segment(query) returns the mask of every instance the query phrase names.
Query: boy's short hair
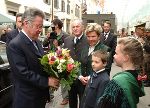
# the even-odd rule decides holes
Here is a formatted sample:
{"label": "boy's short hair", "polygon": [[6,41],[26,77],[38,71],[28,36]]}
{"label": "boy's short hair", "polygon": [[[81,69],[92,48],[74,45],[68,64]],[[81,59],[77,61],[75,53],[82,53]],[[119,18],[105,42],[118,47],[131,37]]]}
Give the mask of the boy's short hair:
{"label": "boy's short hair", "polygon": [[105,50],[96,50],[98,51],[94,51],[92,54],[92,56],[93,56],[97,57],[101,59],[103,63],[107,63],[109,53]]}

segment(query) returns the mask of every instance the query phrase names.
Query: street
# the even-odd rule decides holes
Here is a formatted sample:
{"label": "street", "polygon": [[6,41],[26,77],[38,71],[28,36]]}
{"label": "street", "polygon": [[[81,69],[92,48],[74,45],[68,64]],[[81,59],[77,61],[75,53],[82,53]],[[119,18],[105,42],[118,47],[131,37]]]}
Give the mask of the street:
{"label": "street", "polygon": [[[55,96],[52,102],[48,103],[47,102],[46,108],[69,108],[68,104],[66,105],[60,105],[60,104],[62,100],[60,89],[54,93]],[[150,94],[150,87],[146,87],[144,88],[146,95],[146,96],[141,97],[137,108],[150,108],[150,106],[147,105],[150,105],[150,100],[149,102]],[[114,65],[116,64],[113,64],[111,73],[110,77],[111,77],[116,73],[121,71],[122,70],[118,67]]]}

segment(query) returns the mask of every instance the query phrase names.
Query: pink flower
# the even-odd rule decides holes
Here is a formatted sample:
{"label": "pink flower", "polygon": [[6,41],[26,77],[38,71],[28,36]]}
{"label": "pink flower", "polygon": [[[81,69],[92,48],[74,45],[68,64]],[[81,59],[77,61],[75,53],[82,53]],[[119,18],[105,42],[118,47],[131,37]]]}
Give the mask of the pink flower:
{"label": "pink flower", "polygon": [[53,55],[50,59],[49,57],[49,64],[54,64],[56,59]]}
{"label": "pink flower", "polygon": [[53,55],[51,58],[51,61],[55,61],[56,59]]}
{"label": "pink flower", "polygon": [[70,72],[72,72],[70,71],[74,68],[74,64],[67,64],[67,71]]}
{"label": "pink flower", "polygon": [[62,56],[62,50],[60,49],[56,51],[58,57]]}

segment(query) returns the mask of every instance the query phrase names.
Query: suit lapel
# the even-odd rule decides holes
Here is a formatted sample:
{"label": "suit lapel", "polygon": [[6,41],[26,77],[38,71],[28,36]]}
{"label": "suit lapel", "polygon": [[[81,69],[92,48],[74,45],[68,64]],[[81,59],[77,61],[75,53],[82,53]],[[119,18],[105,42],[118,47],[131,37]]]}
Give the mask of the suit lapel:
{"label": "suit lapel", "polygon": [[44,55],[44,51],[41,44],[40,44],[39,40],[36,41],[37,45],[38,49],[39,49],[39,53],[42,55]]}
{"label": "suit lapel", "polygon": [[103,36],[103,43],[107,45],[111,39],[112,38],[112,34],[110,32],[106,40],[104,40],[104,33]]}
{"label": "suit lapel", "polygon": [[[41,43],[37,42],[37,46],[39,50],[40,51],[37,50],[29,38],[26,36],[25,35],[23,32],[20,32],[21,37],[25,43],[28,47],[27,48],[31,50],[32,52],[41,57],[44,53],[41,47],[40,48],[40,44]],[[26,47],[25,45],[23,46]]]}

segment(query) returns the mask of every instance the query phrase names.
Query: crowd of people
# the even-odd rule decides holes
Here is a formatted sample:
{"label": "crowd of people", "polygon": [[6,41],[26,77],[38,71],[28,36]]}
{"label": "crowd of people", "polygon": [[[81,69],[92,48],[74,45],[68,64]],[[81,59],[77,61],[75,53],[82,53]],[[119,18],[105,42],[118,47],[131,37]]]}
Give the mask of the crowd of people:
{"label": "crowd of people", "polygon": [[[94,23],[88,24],[85,28],[82,19],[76,19],[71,22],[71,29],[72,33],[68,34],[62,30],[63,24],[60,19],[54,19],[50,28],[42,44],[40,42],[38,39],[43,27],[43,19],[45,18],[44,13],[40,10],[36,8],[29,8],[22,14],[17,14],[16,19],[16,29],[12,30],[6,34],[6,40],[5,40],[7,47],[6,51],[9,63],[11,68],[13,87],[13,108],[45,108],[46,102],[49,102],[54,98],[53,91],[49,90],[49,87],[59,88],[61,86],[61,92],[63,100],[60,104],[64,105],[69,103],[69,108],[132,108],[136,108],[139,101],[139,97],[145,96],[143,82],[145,86],[150,86],[150,28],[146,28],[145,30],[136,27],[134,35],[127,37],[119,38],[111,32],[111,23],[108,21],[106,21],[101,25]],[[79,76],[76,78],[71,86],[71,89],[68,91],[60,85],[60,81],[56,78],[51,77],[44,73],[39,58],[49,51],[55,51],[59,48],[66,48],[70,50],[70,55],[72,59],[81,63],[81,67],[79,72]],[[117,73],[110,81],[110,74],[113,61],[118,66],[122,68],[122,72]],[[148,78],[144,81],[138,79],[138,75],[146,74]]]}

